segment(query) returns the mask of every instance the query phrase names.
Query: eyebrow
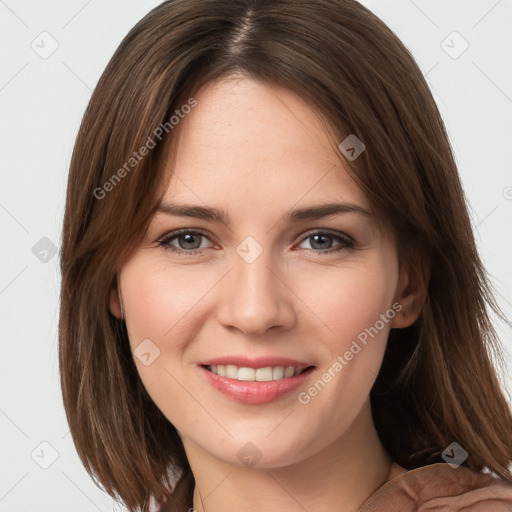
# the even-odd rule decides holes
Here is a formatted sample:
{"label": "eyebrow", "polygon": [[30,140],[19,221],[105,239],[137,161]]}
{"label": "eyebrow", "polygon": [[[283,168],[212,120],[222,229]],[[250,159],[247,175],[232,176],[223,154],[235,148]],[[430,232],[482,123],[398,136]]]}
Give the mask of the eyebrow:
{"label": "eyebrow", "polygon": [[[371,216],[370,212],[366,209],[356,204],[345,202],[340,203],[331,203],[315,205],[293,210],[285,214],[280,220],[291,223],[296,223],[304,220],[317,219],[337,214],[350,213],[354,213],[366,216]],[[189,217],[220,222],[230,225],[230,217],[225,211],[210,207],[162,202],[158,206],[157,211],[168,215]]]}

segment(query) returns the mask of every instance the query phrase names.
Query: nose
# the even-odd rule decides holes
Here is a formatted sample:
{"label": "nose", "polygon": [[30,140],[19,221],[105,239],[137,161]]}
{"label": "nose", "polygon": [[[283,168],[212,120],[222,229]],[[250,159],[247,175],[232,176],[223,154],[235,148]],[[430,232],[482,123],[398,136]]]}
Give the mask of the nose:
{"label": "nose", "polygon": [[218,312],[218,319],[226,328],[237,329],[247,336],[260,336],[270,329],[279,330],[291,329],[296,321],[296,314],[293,304],[293,292],[286,275],[276,267],[267,251],[263,252],[256,260],[249,263],[236,254],[233,260],[233,268],[224,281]]}

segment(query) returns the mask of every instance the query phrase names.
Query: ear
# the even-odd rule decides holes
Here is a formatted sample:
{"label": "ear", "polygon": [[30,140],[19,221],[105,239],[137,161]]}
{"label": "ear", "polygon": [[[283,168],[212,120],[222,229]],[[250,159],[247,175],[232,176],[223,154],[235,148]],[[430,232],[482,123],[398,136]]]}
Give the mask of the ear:
{"label": "ear", "polygon": [[403,328],[408,327],[414,323],[419,316],[427,296],[427,291],[430,274],[430,270],[421,265],[417,265],[413,270],[412,265],[404,266],[400,270],[398,283],[395,297],[395,301],[399,303],[402,307],[400,311],[394,318],[391,323],[391,328]]}
{"label": "ear", "polygon": [[117,284],[117,277],[116,277],[112,286],[109,293],[109,307],[111,314],[119,319],[123,319],[124,315],[123,314],[123,309],[121,301]]}

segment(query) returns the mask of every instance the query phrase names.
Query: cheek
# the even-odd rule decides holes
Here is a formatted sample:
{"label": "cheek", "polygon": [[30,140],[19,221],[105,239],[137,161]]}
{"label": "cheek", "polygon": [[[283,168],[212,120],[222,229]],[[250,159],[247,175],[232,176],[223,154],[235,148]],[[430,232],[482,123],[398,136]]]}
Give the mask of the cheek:
{"label": "cheek", "polygon": [[[295,284],[297,295],[303,299],[313,315],[307,314],[311,318],[317,321],[320,335],[331,350],[332,354],[343,352],[349,347],[352,340],[356,339],[359,334],[374,325],[379,319],[392,305],[398,275],[398,271],[392,263],[384,259],[363,266],[349,266],[327,272],[323,269],[310,273],[307,279],[297,278]],[[384,330],[386,335],[389,328],[387,322],[385,330],[379,323],[380,330]],[[309,324],[313,323],[312,319]]]}
{"label": "cheek", "polygon": [[[181,425],[185,418],[195,418],[198,413],[196,404],[184,390],[182,383],[186,380],[186,367],[184,359],[188,342],[196,336],[199,324],[195,315],[198,304],[211,286],[206,279],[196,279],[191,283],[191,272],[181,271],[158,262],[149,262],[141,257],[132,259],[123,267],[119,277],[130,344],[139,376],[149,395],[161,411],[173,424]],[[150,354],[145,359],[144,354]]]}
{"label": "cheek", "polygon": [[[191,266],[180,268],[170,266],[168,262],[148,261],[142,257],[130,260],[123,268],[119,275],[129,339],[138,373],[144,386],[155,403],[169,420],[178,426],[187,418],[193,418],[198,416],[197,405],[184,390],[183,385],[186,381],[191,362],[187,350],[199,336],[203,321],[211,313],[205,309],[207,295],[220,278],[207,267],[201,272]],[[146,359],[140,356],[149,352],[150,356]]]}
{"label": "cheek", "polygon": [[[203,278],[195,274],[188,269],[179,269],[156,263],[151,265],[145,264],[142,260],[129,263],[124,267],[120,277],[125,309],[125,314],[132,347],[140,340],[148,338],[156,340],[167,349],[172,348],[177,350],[180,346],[180,341],[190,337],[191,324],[189,320],[195,313],[199,304],[212,286],[212,278]],[[185,328],[188,334],[184,332]]]}
{"label": "cheek", "polygon": [[[356,267],[344,269],[323,277],[320,272],[309,283],[315,282],[317,286],[308,288],[311,308],[324,327],[318,327],[324,334],[316,336],[324,350],[323,366],[318,369],[315,381],[309,384],[310,387],[299,390],[298,399],[308,413],[320,419],[320,424],[333,426],[329,431],[334,435],[348,426],[362,406],[368,395],[380,368],[392,319],[396,313],[392,308],[398,272],[392,261],[382,260],[365,266],[362,271]],[[306,293],[306,288],[302,288],[301,293]]]}

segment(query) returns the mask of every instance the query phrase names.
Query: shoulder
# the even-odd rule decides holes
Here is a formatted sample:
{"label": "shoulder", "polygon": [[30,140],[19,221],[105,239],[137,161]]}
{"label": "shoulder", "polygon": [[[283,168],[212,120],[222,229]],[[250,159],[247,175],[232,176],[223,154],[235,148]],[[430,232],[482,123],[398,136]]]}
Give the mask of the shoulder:
{"label": "shoulder", "polygon": [[359,512],[389,512],[397,510],[404,512],[512,512],[512,484],[488,474],[478,473],[462,466],[452,469],[448,464],[438,463],[401,473],[391,479],[373,493],[360,508]]}

